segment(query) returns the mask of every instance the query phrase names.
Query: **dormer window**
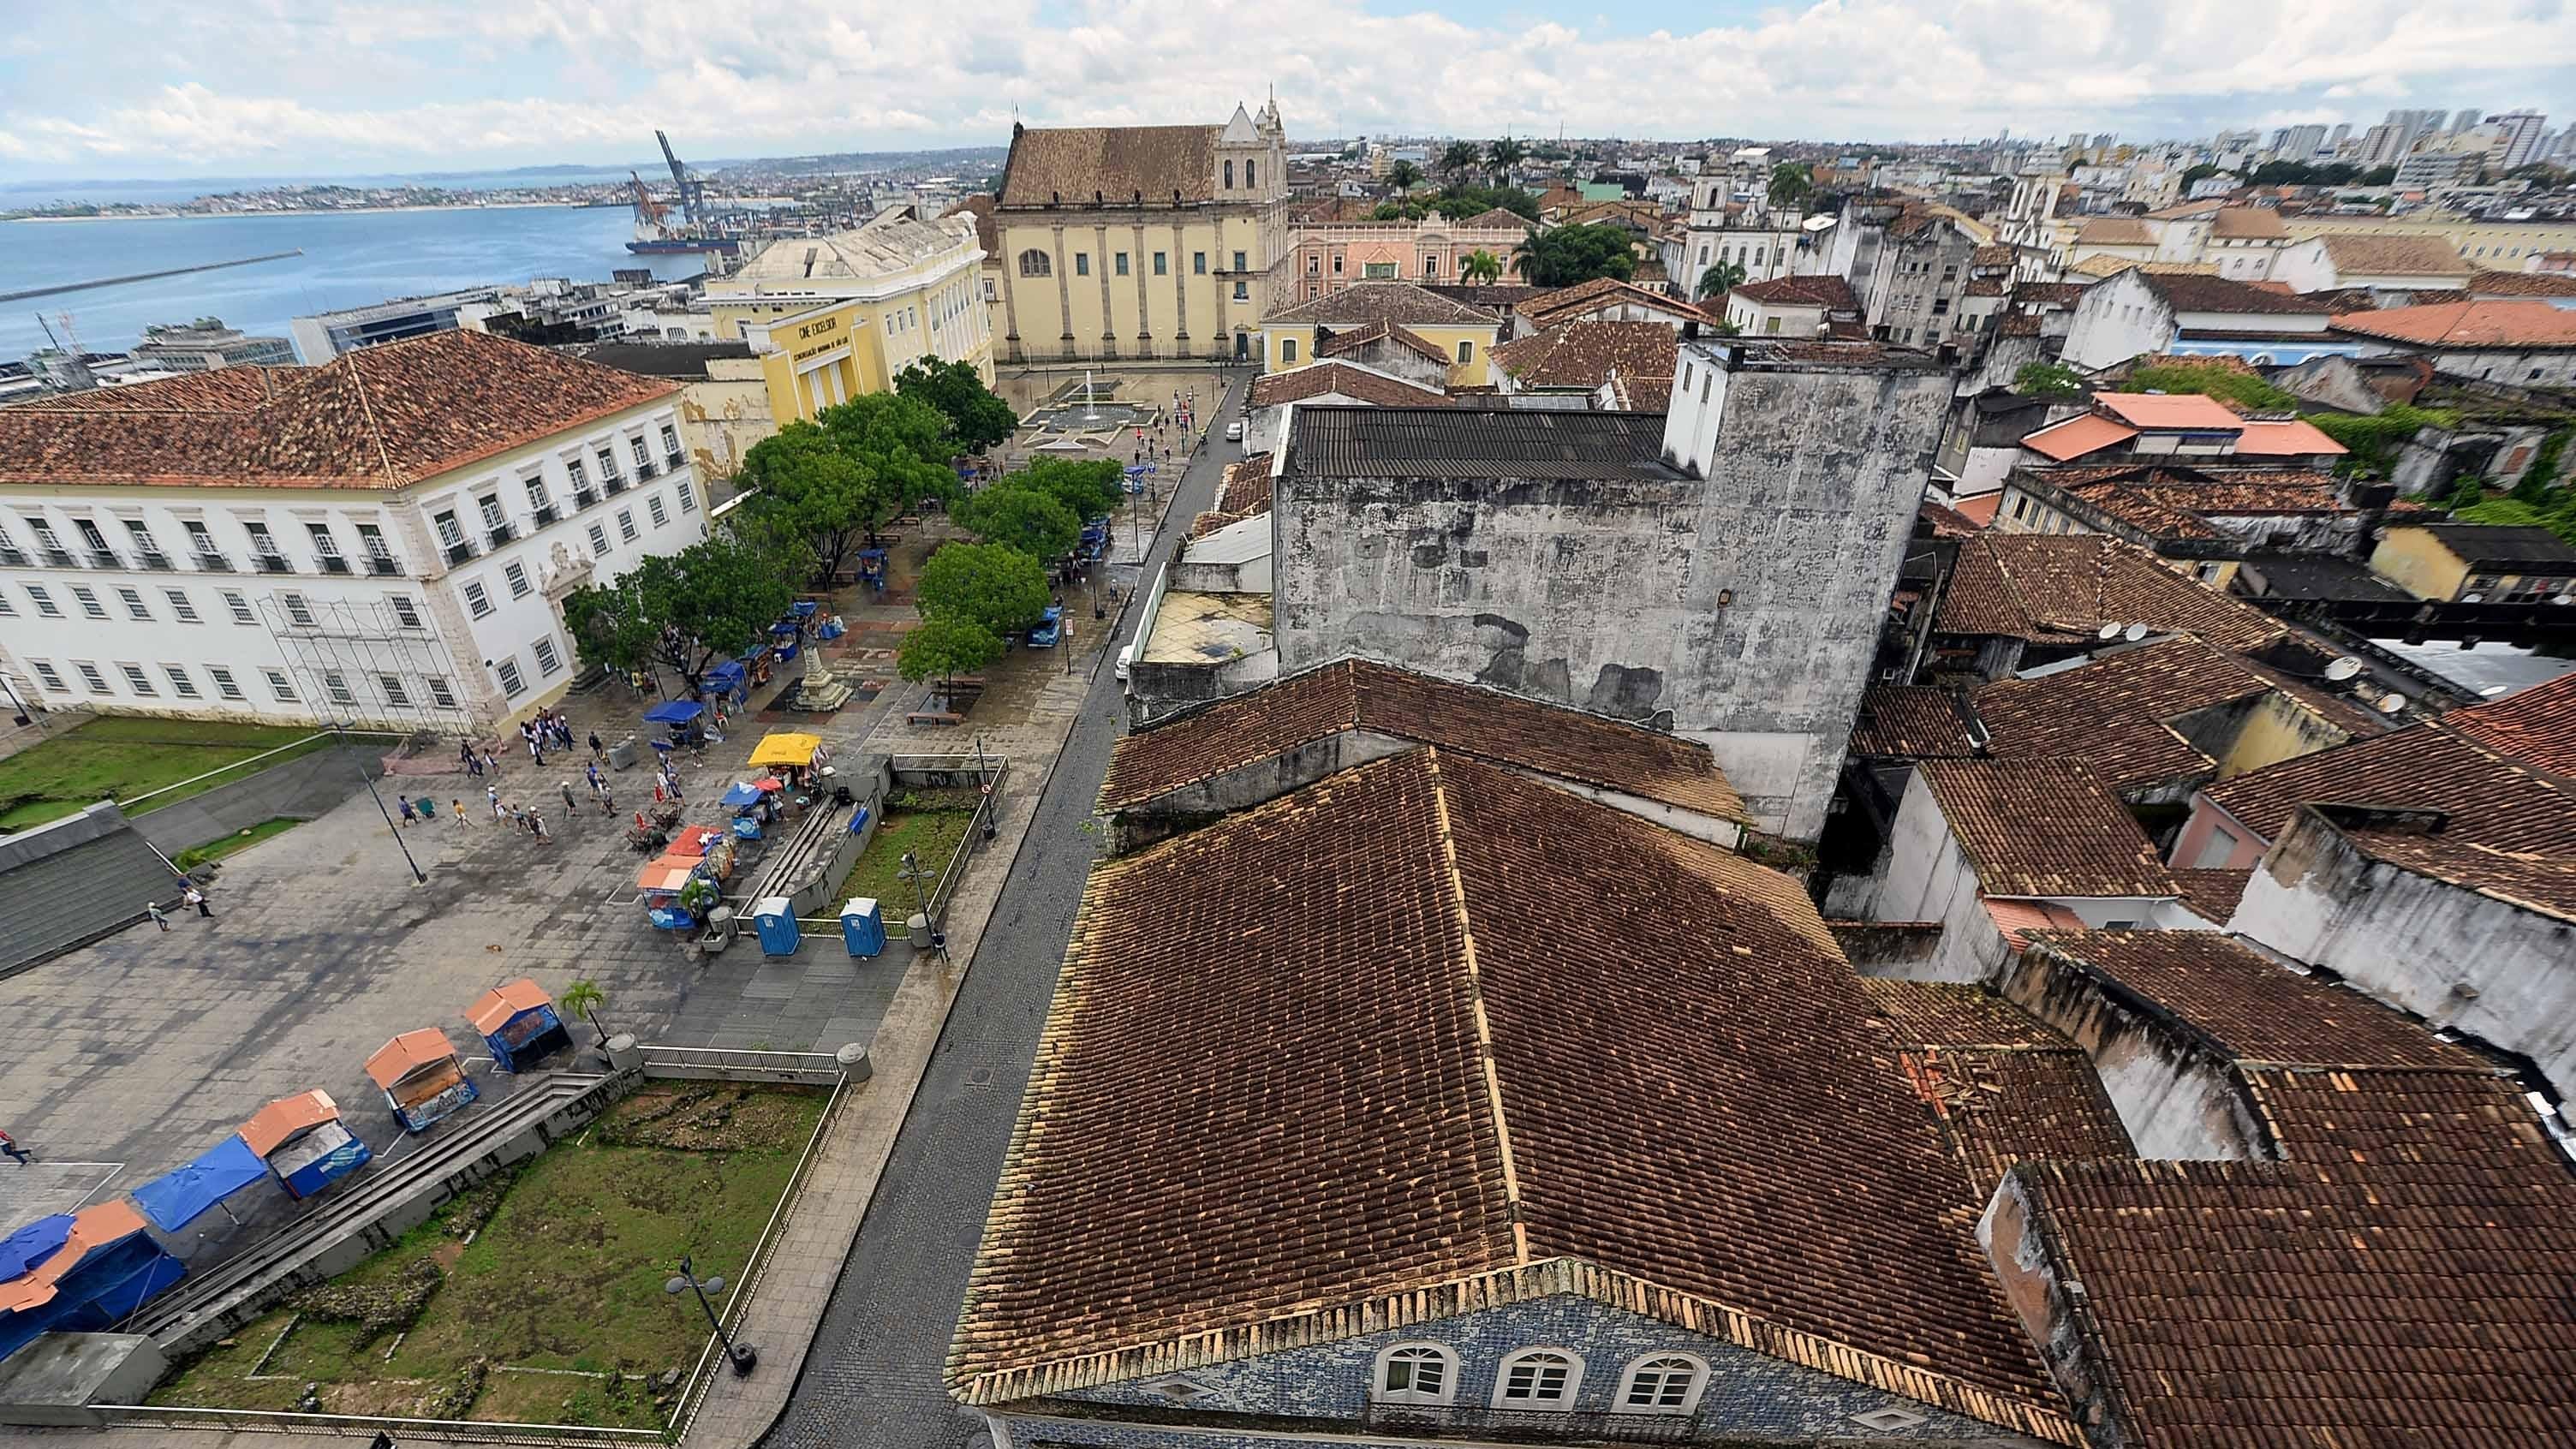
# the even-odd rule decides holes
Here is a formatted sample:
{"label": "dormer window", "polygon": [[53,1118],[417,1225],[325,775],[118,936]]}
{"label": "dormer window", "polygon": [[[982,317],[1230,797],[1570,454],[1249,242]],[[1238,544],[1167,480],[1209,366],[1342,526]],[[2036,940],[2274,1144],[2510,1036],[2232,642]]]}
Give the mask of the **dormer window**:
{"label": "dormer window", "polygon": [[1378,1355],[1371,1397],[1381,1403],[1446,1405],[1453,1402],[1458,1375],[1456,1354],[1445,1346],[1428,1343],[1405,1343],[1388,1347]]}
{"label": "dormer window", "polygon": [[1519,1351],[1505,1359],[1497,1376],[1492,1407],[1510,1409],[1563,1409],[1571,1406],[1581,1378],[1582,1361],[1561,1349],[1538,1348]]}
{"label": "dormer window", "polygon": [[1707,1378],[1707,1364],[1695,1356],[1675,1353],[1651,1355],[1628,1365],[1616,1404],[1620,1412],[1651,1414],[1687,1414],[1695,1411]]}

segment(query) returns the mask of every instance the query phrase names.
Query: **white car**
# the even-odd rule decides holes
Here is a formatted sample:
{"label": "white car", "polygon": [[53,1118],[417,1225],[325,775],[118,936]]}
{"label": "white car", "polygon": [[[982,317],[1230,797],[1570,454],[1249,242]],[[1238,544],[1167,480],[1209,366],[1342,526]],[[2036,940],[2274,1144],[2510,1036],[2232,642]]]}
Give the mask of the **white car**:
{"label": "white car", "polygon": [[1225,433],[1225,439],[1230,442],[1239,442],[1243,439],[1244,423],[1239,419],[1228,423]]}
{"label": "white car", "polygon": [[1113,668],[1113,675],[1116,680],[1123,682],[1128,680],[1130,667],[1135,647],[1132,643],[1122,647],[1117,656]]}

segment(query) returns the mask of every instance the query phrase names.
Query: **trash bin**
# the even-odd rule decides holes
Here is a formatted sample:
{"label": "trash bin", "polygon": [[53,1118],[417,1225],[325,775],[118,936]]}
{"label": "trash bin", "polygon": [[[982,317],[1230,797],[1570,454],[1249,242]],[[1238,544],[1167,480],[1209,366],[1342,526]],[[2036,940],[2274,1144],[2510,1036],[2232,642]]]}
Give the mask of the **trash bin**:
{"label": "trash bin", "polygon": [[842,908],[840,918],[846,949],[852,957],[873,958],[882,954],[887,946],[886,933],[880,903],[875,898],[851,898]]}
{"label": "trash bin", "polygon": [[604,1046],[604,1051],[612,1070],[627,1070],[642,1066],[643,1054],[634,1036],[630,1034],[622,1033],[610,1037]]}
{"label": "trash bin", "polygon": [[729,945],[735,934],[735,917],[731,907],[719,905],[708,911],[702,943],[710,953],[720,953]]}
{"label": "trash bin", "polygon": [[639,747],[635,736],[629,735],[610,748],[609,758],[612,769],[623,770],[631,768],[637,763]]}
{"label": "trash bin", "polygon": [[764,954],[773,957],[792,956],[801,947],[801,934],[789,896],[774,896],[755,902],[753,908],[756,929]]}
{"label": "trash bin", "polygon": [[932,946],[933,936],[929,917],[925,914],[915,914],[908,917],[907,932],[909,943],[916,948],[926,949]]}

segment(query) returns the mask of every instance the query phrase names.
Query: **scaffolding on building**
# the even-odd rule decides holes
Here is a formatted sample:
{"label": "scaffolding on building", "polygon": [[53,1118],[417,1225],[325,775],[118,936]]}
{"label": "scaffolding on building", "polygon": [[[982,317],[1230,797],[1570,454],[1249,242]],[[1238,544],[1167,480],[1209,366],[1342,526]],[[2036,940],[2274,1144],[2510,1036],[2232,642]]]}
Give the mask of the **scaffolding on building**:
{"label": "scaffolding on building", "polygon": [[450,651],[419,602],[399,596],[369,601],[322,599],[297,591],[278,591],[259,597],[257,608],[295,682],[319,719],[409,734],[432,733],[462,738],[478,734],[493,722],[476,711],[472,692],[460,678]]}

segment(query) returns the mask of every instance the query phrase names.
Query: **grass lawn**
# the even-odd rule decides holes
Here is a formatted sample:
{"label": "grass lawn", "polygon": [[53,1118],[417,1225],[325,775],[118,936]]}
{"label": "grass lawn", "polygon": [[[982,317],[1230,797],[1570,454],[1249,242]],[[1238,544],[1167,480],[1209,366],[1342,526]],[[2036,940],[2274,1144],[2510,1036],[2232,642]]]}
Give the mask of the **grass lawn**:
{"label": "grass lawn", "polygon": [[[314,733],[310,728],[103,715],[0,761],[0,831],[16,831],[73,813],[103,798],[128,799],[293,743]],[[242,777],[240,771],[153,797],[134,812],[143,813]],[[316,740],[310,748],[321,748],[328,740]]]}
{"label": "grass lawn", "polygon": [[[899,933],[902,923],[917,912],[915,886],[900,878],[903,854],[912,851],[923,867],[933,872],[942,871],[970,828],[972,807],[951,809],[889,808],[842,886],[839,900],[868,896],[880,900],[890,931]],[[938,882],[934,879],[921,882],[921,898],[936,892]]]}
{"label": "grass lawn", "polygon": [[617,1104],[593,1129],[547,1151],[510,1177],[465,1194],[397,1243],[328,1284],[280,1307],[184,1365],[151,1396],[154,1404],[292,1410],[306,1382],[318,1383],[323,1410],[336,1413],[662,1428],[670,1392],[652,1379],[693,1367],[709,1332],[694,1298],[663,1291],[684,1252],[700,1273],[735,1280],[779,1198],[827,1099],[821,1092],[712,1083],[653,1083]]}
{"label": "grass lawn", "polygon": [[289,830],[304,822],[291,818],[273,818],[216,840],[181,852],[172,859],[181,870],[192,870],[198,865],[225,857]]}

